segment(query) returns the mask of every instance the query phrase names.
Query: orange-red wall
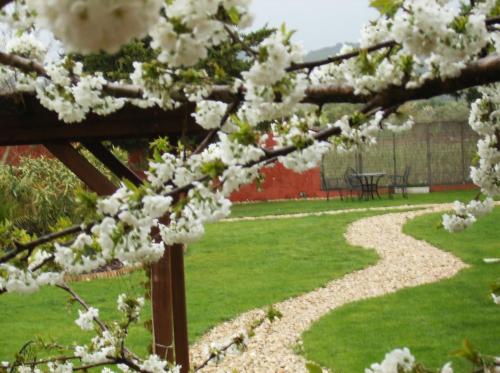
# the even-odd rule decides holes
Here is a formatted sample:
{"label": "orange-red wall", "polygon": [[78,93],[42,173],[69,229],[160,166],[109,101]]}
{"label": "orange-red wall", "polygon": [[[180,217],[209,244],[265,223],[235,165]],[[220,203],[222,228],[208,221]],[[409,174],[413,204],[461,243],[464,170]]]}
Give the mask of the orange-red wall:
{"label": "orange-red wall", "polygon": [[231,195],[231,200],[240,202],[245,201],[260,201],[282,199],[311,198],[326,197],[326,194],[320,190],[320,171],[318,167],[300,174],[287,169],[279,163],[274,166],[275,167],[262,169],[262,173],[266,176],[260,192],[254,183],[243,186],[236,192]]}
{"label": "orange-red wall", "polygon": [[23,146],[18,146],[0,147],[0,164],[8,164],[15,165],[19,163],[19,158],[22,156],[38,157],[43,155],[47,156],[51,156],[50,152],[47,151],[45,147],[38,145],[21,145]]}

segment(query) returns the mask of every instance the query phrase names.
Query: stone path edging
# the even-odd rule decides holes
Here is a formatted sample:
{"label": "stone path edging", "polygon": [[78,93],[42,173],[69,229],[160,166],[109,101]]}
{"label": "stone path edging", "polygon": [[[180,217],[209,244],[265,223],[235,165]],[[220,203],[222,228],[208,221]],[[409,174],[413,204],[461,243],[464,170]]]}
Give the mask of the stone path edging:
{"label": "stone path edging", "polygon": [[[422,208],[415,211],[386,214],[360,219],[349,226],[345,235],[350,244],[376,250],[380,258],[376,265],[350,273],[311,292],[284,301],[274,305],[284,316],[280,319],[272,322],[265,322],[255,330],[255,335],[250,338],[247,350],[242,353],[227,355],[218,365],[211,363],[200,372],[237,372],[258,373],[286,372],[307,373],[304,358],[293,353],[293,346],[299,343],[301,334],[310,328],[311,324],[332,310],[350,302],[391,293],[406,287],[412,287],[452,277],[468,266],[451,254],[440,250],[423,241],[417,240],[402,233],[402,227],[408,220],[421,215],[450,210],[451,204],[440,205],[396,206],[388,208],[375,208],[330,211],[318,213],[282,215],[272,218],[287,218],[326,215],[334,215],[347,212],[358,211],[398,210],[412,208]],[[191,349],[191,360],[194,366],[206,358],[205,346],[213,342],[224,343],[239,331],[244,329],[256,319],[265,316],[264,310],[251,310],[228,322],[218,325],[202,337]],[[237,220],[251,220],[272,219],[268,216],[250,219],[245,218]]]}

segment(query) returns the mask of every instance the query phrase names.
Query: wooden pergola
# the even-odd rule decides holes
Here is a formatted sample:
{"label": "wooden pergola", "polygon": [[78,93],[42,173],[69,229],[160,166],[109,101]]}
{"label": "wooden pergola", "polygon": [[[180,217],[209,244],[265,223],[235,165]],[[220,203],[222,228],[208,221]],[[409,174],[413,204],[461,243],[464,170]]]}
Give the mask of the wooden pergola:
{"label": "wooden pergola", "polygon": [[[90,163],[75,147],[75,143],[79,143],[93,155],[110,171],[120,179],[127,179],[136,185],[142,184],[141,177],[117,158],[103,145],[103,141],[134,139],[145,139],[152,140],[159,137],[167,136],[172,143],[185,136],[192,138],[203,138],[206,134],[191,118],[192,107],[185,105],[169,112],[158,108],[142,109],[131,105],[127,105],[115,113],[105,117],[91,114],[81,123],[67,124],[58,120],[57,114],[44,108],[33,95],[25,94],[0,96],[0,146],[27,145],[41,144],[47,149],[93,191],[102,196],[112,194],[118,187]],[[151,266],[151,287],[154,353],[163,358],[181,365],[183,373],[189,371],[189,354],[184,269],[184,249],[182,245],[168,246],[162,259]],[[155,240],[161,240],[160,234],[156,233]]]}

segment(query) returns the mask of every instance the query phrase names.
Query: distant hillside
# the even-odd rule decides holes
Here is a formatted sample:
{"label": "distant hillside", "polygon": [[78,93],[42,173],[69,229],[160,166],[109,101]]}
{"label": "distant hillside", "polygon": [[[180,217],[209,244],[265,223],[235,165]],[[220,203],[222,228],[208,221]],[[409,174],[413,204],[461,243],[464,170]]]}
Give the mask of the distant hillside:
{"label": "distant hillside", "polygon": [[[333,46],[322,48],[317,50],[311,51],[306,55],[305,59],[306,63],[308,61],[318,60],[326,58],[335,55],[339,53],[344,43],[338,43]],[[356,43],[347,43],[355,46],[358,44]]]}
{"label": "distant hillside", "polygon": [[343,44],[341,43],[337,43],[336,45],[319,49],[317,50],[311,51],[306,55],[305,60],[306,61],[311,61],[316,60],[323,59],[336,54],[339,52]]}

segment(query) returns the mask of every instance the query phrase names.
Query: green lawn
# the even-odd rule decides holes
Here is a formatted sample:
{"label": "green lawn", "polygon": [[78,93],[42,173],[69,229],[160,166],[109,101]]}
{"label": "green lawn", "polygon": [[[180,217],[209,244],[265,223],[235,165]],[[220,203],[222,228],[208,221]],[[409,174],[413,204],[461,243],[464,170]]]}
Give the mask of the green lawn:
{"label": "green lawn", "polygon": [[[215,224],[207,227],[207,234],[203,241],[189,247],[186,262],[189,329],[190,337],[193,341],[211,327],[251,308],[264,306],[311,290],[341,275],[374,263],[378,259],[374,252],[348,246],[344,240],[343,234],[348,224],[362,217],[375,214],[371,212],[340,215],[269,221],[229,222]],[[69,344],[72,340],[85,341],[91,334],[81,332],[74,323],[76,306],[65,306],[66,295],[58,289],[45,288],[35,294],[22,296],[10,294],[0,296],[0,331],[0,361],[10,359],[18,348],[27,340],[39,335]],[[116,296],[122,292],[142,293],[140,282],[144,279],[141,271],[121,278],[73,284],[83,297],[99,308],[104,319],[116,315],[115,306]],[[130,345],[139,352],[145,352],[150,339],[144,328],[138,326],[131,331]]]}
{"label": "green lawn", "polygon": [[333,199],[329,201],[323,200],[300,200],[273,202],[245,203],[233,205],[231,217],[274,215],[279,215],[297,213],[313,212],[346,209],[374,207],[397,206],[409,204],[413,205],[417,204],[440,203],[452,202],[456,200],[468,201],[474,198],[478,191],[476,190],[468,190],[464,191],[459,191],[437,192],[426,194],[411,194],[408,199],[402,198],[400,194],[396,195],[391,199],[384,195],[379,199],[365,201],[356,199],[352,200],[347,200]]}
{"label": "green lawn", "polygon": [[484,353],[500,354],[500,307],[492,302],[489,292],[490,283],[500,276],[500,265],[486,264],[481,261],[485,257],[498,257],[500,253],[500,233],[498,222],[500,218],[500,209],[496,208],[494,213],[482,219],[469,230],[458,234],[451,234],[435,228],[440,220],[440,214],[419,217],[405,225],[405,232],[445,250],[450,251],[472,266],[451,279],[428,285],[403,290],[391,295],[346,305],[332,312],[318,322],[303,336],[306,356],[335,372],[351,373],[361,372],[372,363],[381,361],[385,353],[397,347],[409,347],[420,361],[431,367],[439,367],[451,359],[457,372],[470,371],[470,366],[462,360],[450,357],[450,352],[460,347],[463,339],[467,337]]}

